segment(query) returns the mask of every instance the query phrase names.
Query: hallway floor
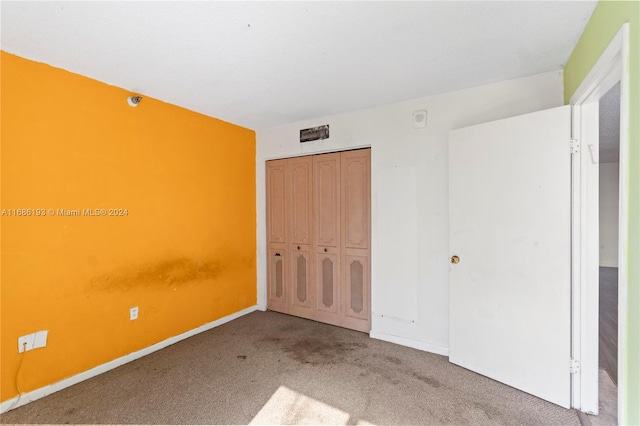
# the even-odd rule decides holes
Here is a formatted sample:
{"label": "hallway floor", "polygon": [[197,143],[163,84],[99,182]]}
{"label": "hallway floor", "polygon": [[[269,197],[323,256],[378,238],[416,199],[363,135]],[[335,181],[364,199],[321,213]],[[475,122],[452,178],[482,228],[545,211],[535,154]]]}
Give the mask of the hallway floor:
{"label": "hallway floor", "polygon": [[600,267],[599,290],[599,362],[600,368],[604,369],[609,375],[614,385],[617,385],[618,330],[618,268],[608,267]]}

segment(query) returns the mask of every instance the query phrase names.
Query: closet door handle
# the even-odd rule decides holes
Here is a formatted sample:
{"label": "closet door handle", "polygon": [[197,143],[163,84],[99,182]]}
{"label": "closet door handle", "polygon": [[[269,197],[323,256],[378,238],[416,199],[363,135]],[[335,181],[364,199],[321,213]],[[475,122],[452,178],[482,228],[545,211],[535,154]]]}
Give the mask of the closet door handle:
{"label": "closet door handle", "polygon": [[327,248],[324,248],[324,251],[325,253],[329,251],[328,250]]}
{"label": "closet door handle", "polygon": [[300,246],[297,246],[297,249],[300,250]]}

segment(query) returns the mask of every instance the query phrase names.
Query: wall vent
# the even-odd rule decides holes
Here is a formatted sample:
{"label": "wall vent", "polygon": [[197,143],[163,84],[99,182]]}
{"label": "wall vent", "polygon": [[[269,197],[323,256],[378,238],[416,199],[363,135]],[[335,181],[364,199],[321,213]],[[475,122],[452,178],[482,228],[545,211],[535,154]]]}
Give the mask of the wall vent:
{"label": "wall vent", "polygon": [[300,129],[300,143],[307,142],[318,140],[321,140],[329,138],[329,124],[306,129]]}

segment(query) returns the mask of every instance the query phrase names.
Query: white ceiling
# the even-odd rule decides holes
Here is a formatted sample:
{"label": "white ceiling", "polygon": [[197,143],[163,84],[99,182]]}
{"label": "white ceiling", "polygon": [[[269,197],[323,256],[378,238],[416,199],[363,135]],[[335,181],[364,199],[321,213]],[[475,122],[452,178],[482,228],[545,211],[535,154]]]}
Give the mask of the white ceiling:
{"label": "white ceiling", "polygon": [[273,2],[17,2],[1,1],[1,47],[5,51],[39,61],[253,129],[267,128],[301,120],[360,109],[563,68],[597,2],[591,1],[567,2]]}
{"label": "white ceiling", "polygon": [[618,82],[600,99],[599,108],[599,157],[600,163],[608,163],[619,162],[620,132],[620,83]]}

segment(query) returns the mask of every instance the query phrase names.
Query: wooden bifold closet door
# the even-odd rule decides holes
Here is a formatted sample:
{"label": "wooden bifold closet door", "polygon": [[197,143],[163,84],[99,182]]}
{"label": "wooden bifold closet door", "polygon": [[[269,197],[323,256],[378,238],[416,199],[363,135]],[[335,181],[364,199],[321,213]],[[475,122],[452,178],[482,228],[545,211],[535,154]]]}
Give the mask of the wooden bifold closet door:
{"label": "wooden bifold closet door", "polygon": [[313,268],[312,255],[313,210],[312,191],[312,157],[300,157],[287,160],[289,172],[287,182],[286,193],[290,202],[289,216],[290,244],[290,278],[291,290],[289,294],[289,313],[298,316],[313,319],[313,309],[315,298],[313,292],[311,273]]}
{"label": "wooden bifold closet door", "polygon": [[349,151],[270,161],[266,163],[267,187],[268,308],[273,310],[369,333],[371,323],[370,294],[370,149]]}
{"label": "wooden bifold closet door", "polygon": [[266,171],[267,201],[266,215],[267,219],[267,252],[268,260],[267,264],[268,280],[268,308],[285,313],[289,312],[287,299],[289,290],[287,274],[287,268],[289,264],[287,240],[288,241],[287,222],[289,203],[286,191],[287,160],[268,161]]}
{"label": "wooden bifold closet door", "polygon": [[316,320],[340,326],[340,292],[338,288],[340,281],[339,273],[340,257],[340,220],[341,216],[340,203],[340,153],[334,153],[314,156],[314,208],[316,229],[314,243],[314,250],[317,268],[315,272],[316,282]]}

